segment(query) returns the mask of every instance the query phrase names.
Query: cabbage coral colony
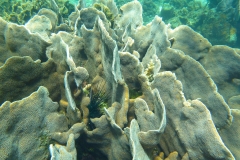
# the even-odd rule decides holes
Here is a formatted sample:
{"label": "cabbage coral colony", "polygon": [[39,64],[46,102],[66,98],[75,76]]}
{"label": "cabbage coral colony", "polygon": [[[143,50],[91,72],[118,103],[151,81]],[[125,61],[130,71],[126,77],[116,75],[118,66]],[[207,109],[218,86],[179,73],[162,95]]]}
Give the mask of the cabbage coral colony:
{"label": "cabbage coral colony", "polygon": [[53,5],[52,9],[42,8],[28,21],[24,25],[8,22],[0,17],[0,51],[1,55],[0,64],[0,76],[1,82],[0,95],[0,159],[83,159],[136,160],[161,159],[181,160],[225,159],[229,160],[240,159],[239,147],[240,141],[240,102],[240,50],[226,46],[213,45],[205,38],[186,25],[181,25],[173,29],[163,21],[161,17],[155,16],[149,24],[143,25],[142,5],[136,0],[127,3],[118,8],[113,0],[100,0],[88,8],[84,7],[81,0],[75,8],[66,19],[61,13],[58,5]]}

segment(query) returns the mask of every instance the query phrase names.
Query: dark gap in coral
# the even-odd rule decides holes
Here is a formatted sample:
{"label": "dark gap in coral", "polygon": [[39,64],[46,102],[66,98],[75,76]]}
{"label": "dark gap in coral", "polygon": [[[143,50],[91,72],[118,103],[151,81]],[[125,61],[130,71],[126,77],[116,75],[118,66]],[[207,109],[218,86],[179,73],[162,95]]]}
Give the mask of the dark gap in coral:
{"label": "dark gap in coral", "polygon": [[121,93],[121,96],[120,94],[116,95],[116,100],[114,101],[121,103],[122,98],[124,95],[123,96],[124,92],[124,85],[118,84],[116,91],[116,93]]}
{"label": "dark gap in coral", "polygon": [[80,58],[84,60],[88,60],[87,56],[84,51],[85,50],[81,50],[79,56],[80,54]]}
{"label": "dark gap in coral", "polygon": [[134,99],[142,95],[141,88],[137,88],[139,89],[135,89],[129,90],[129,99]]}
{"label": "dark gap in coral", "polygon": [[90,119],[87,125],[88,130],[92,131],[92,130],[96,129],[95,125],[93,124],[91,120]]}
{"label": "dark gap in coral", "polygon": [[91,144],[87,143],[87,136],[88,135],[84,134],[80,136],[81,137],[75,140],[75,141],[77,152],[77,160],[106,160],[107,158],[106,156],[102,154],[98,149],[102,147],[96,144]]}

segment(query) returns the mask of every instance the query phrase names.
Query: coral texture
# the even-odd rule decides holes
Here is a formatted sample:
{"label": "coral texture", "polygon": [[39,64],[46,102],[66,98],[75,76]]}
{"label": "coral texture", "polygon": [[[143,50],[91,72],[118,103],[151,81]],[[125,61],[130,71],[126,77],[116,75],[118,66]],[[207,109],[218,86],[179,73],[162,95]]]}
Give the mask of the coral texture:
{"label": "coral texture", "polygon": [[[58,108],[58,104],[52,101],[48,96],[49,93],[45,87],[41,87],[35,92],[34,92],[29,96],[18,101],[12,102],[7,101],[0,106],[0,113],[1,133],[0,137],[1,141],[0,152],[0,159],[46,159],[48,156],[48,152],[47,148],[51,140],[50,134],[58,131],[59,132],[65,131],[67,128],[66,116],[62,115],[57,112]],[[41,128],[41,130],[38,129]]]}
{"label": "coral texture", "polygon": [[[208,40],[188,26],[182,25],[173,28],[169,25],[165,24],[162,18],[156,15],[150,23],[143,24],[144,7],[136,0],[124,4],[118,9],[114,0],[96,0],[91,7],[86,8],[80,0],[74,11],[65,12],[52,0],[51,10],[43,8],[27,22],[23,25],[7,22],[0,17],[0,77],[1,82],[0,89],[0,140],[0,159],[45,159],[58,160],[73,159],[146,160],[150,159],[161,160],[187,160],[220,159],[232,160],[240,158],[239,149],[240,134],[239,127],[240,75],[239,71],[240,57],[240,50],[224,46],[214,46]],[[151,1],[145,1],[144,5],[152,6]],[[171,3],[180,3],[175,0]],[[65,19],[67,13],[70,17]]]}

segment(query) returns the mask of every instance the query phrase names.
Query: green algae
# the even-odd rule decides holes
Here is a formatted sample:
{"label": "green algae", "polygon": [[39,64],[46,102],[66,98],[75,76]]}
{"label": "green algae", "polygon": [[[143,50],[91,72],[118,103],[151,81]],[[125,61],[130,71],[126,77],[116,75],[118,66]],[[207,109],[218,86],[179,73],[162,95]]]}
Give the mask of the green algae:
{"label": "green algae", "polygon": [[142,91],[139,89],[130,89],[129,92],[129,97],[130,99],[134,99],[140,96],[142,96]]}
{"label": "green algae", "polygon": [[113,14],[109,8],[105,5],[101,3],[94,3],[93,6],[95,8],[98,10],[103,12],[108,20],[112,25],[114,22],[114,18],[115,18]]}
{"label": "green algae", "polygon": [[[21,0],[23,1],[15,0],[11,0],[9,1],[5,0],[0,2],[1,9],[0,10],[0,16],[4,19],[11,22],[19,24],[24,24],[32,17],[37,14],[40,9],[45,8],[52,9],[53,7],[51,4],[50,0],[43,1],[41,0]],[[69,1],[65,0],[56,0],[56,2],[59,8],[59,11],[61,15],[63,18],[67,18],[70,13],[74,11],[74,5],[69,3]]]}

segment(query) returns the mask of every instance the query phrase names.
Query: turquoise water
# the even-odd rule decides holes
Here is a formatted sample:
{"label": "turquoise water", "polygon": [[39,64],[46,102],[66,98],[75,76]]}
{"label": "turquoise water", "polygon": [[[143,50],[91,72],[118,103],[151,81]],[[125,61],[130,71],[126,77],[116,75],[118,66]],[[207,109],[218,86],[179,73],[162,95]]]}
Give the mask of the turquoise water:
{"label": "turquoise water", "polygon": [[[223,45],[227,45],[240,48],[240,21],[239,1],[235,0],[224,1],[216,0],[144,0],[139,0],[142,4],[143,8],[143,14],[144,24],[150,23],[156,14],[162,17],[165,23],[170,23],[172,28],[174,28],[180,25],[188,25],[196,31],[200,33],[205,37],[213,44]],[[131,0],[116,0],[118,7]],[[70,2],[74,4],[78,4],[78,1],[71,0]],[[87,6],[91,5],[92,1],[86,1]]]}
{"label": "turquoise water", "polygon": [[[143,16],[144,24],[151,22],[155,15],[162,17],[165,23],[171,24],[171,27],[174,28],[180,25],[188,25],[196,31],[200,33],[205,37],[213,44],[223,45],[227,45],[233,47],[240,47],[240,22],[239,18],[240,13],[239,8],[239,1],[235,0],[224,1],[216,0],[140,0],[143,10]],[[28,0],[20,1],[18,0],[18,4],[16,1],[12,0],[10,2],[2,0],[0,3],[2,3],[0,12],[0,16],[2,16],[7,20],[23,24],[36,13],[40,8],[45,7],[49,7],[48,1],[32,1]],[[67,18],[70,12],[74,11],[74,5],[78,5],[78,1],[74,0],[67,1],[63,0],[56,0],[59,6],[63,6],[66,8],[60,8],[63,17]],[[115,0],[116,3],[119,9],[124,3],[131,1],[129,0]],[[84,1],[86,7],[91,6],[93,1]],[[38,5],[34,4],[35,8],[30,8],[33,2],[37,2]],[[28,5],[20,7],[22,2]]]}

